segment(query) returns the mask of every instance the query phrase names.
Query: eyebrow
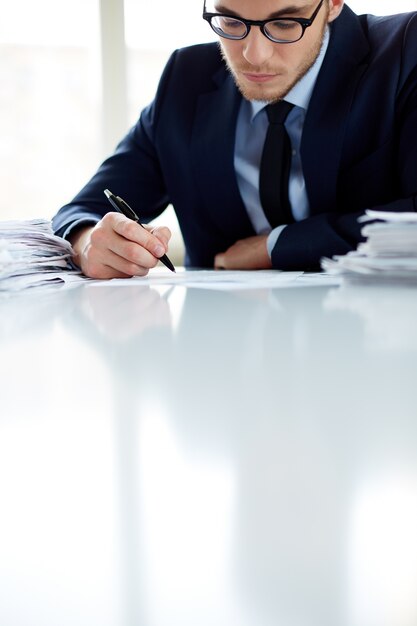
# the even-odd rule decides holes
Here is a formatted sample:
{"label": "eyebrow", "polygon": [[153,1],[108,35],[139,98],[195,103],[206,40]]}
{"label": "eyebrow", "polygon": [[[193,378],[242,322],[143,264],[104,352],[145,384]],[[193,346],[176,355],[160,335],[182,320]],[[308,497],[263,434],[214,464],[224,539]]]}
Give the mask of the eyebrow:
{"label": "eyebrow", "polygon": [[[271,19],[280,17],[284,15],[287,16],[297,16],[298,14],[302,14],[306,12],[307,8],[306,6],[298,6],[290,5],[278,11],[272,13],[265,19]],[[216,4],[215,7],[216,12],[232,15],[238,17],[242,17],[237,13],[222,5]]]}

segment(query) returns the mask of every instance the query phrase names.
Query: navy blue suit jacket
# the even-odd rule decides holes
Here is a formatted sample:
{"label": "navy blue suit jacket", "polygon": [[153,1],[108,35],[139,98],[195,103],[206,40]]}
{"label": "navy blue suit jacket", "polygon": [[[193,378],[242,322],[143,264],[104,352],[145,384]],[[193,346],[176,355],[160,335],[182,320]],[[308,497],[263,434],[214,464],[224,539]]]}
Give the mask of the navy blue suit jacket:
{"label": "navy blue suit jacket", "polygon": [[[361,235],[357,218],[367,208],[397,211],[416,211],[417,204],[417,12],[387,17],[357,16],[346,6],[332,25],[329,45],[306,115],[301,148],[303,169],[310,206],[310,218],[286,226],[272,253],[273,267],[281,269],[311,269],[319,267],[320,257],[344,253],[356,247]],[[92,179],[71,202],[60,210],[53,220],[55,231],[61,235],[79,219],[97,221],[111,208],[102,191],[107,187],[130,203],[146,223],[158,215],[172,202],[178,217],[186,248],[186,264],[197,267],[211,267],[215,256],[237,241],[255,234],[238,190],[233,162],[236,121],[241,97],[221,58],[217,44],[206,44],[178,50],[172,55],[163,73],[155,99],[117,148],[115,154],[105,161]]]}

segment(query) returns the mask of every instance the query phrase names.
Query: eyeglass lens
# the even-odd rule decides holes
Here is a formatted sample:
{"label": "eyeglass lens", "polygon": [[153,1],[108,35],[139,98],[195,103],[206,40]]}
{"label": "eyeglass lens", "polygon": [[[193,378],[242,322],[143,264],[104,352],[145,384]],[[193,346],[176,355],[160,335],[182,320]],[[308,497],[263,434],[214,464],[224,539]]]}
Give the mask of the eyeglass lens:
{"label": "eyeglass lens", "polygon": [[[272,21],[265,24],[265,31],[270,38],[277,41],[289,42],[298,40],[303,35],[303,28],[298,22],[282,19]],[[212,26],[216,33],[221,36],[233,39],[240,39],[246,36],[248,29],[245,23],[238,19],[225,16],[214,16],[211,21]]]}

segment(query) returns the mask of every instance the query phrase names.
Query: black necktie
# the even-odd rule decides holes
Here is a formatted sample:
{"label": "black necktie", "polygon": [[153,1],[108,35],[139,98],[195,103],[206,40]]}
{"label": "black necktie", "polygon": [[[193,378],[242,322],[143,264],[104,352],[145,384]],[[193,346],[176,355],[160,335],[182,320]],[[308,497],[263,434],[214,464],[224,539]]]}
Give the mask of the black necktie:
{"label": "black necktie", "polygon": [[288,189],[291,160],[291,144],[283,122],[294,105],[284,101],[280,101],[266,107],[269,123],[268,129],[262,155],[260,171],[259,188],[261,203],[271,227],[288,223],[293,221],[288,195]]}

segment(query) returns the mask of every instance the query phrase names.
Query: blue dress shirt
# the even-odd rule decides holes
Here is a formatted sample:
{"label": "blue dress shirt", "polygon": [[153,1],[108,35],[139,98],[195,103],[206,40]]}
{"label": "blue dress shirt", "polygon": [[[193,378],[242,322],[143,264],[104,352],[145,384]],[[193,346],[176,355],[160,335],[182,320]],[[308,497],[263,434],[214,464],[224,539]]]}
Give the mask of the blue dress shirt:
{"label": "blue dress shirt", "polygon": [[[257,234],[269,234],[267,244],[270,255],[285,225],[280,225],[272,230],[262,208],[259,195],[259,175],[261,158],[268,125],[267,115],[265,109],[267,103],[262,101],[250,101],[243,99],[240,108],[237,121],[234,163],[239,189],[249,217]],[[291,142],[292,156],[289,185],[289,198],[293,216],[297,222],[309,216],[309,206],[303,173],[300,153],[301,139],[306,111],[327,49],[329,38],[329,29],[327,29],[324,38],[321,50],[313,66],[291,90],[284,99],[294,105],[285,122],[285,126]]]}

